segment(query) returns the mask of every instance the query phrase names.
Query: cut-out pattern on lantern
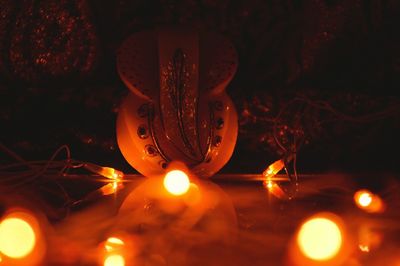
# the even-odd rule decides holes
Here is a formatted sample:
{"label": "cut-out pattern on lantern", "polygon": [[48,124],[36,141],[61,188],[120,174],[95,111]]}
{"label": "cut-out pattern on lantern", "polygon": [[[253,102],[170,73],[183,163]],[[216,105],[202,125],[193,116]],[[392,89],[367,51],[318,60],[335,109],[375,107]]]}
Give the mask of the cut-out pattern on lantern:
{"label": "cut-out pattern on lantern", "polygon": [[203,177],[211,176],[225,165],[232,155],[236,141],[238,128],[236,108],[224,90],[233,77],[237,67],[237,54],[232,44],[220,35],[183,28],[160,28],[156,30],[137,33],[128,38],[120,47],[117,58],[117,66],[120,77],[131,92],[121,105],[117,122],[117,138],[119,147],[126,160],[137,170],[145,176],[163,175],[169,162],[178,160],[186,164],[194,174]]}

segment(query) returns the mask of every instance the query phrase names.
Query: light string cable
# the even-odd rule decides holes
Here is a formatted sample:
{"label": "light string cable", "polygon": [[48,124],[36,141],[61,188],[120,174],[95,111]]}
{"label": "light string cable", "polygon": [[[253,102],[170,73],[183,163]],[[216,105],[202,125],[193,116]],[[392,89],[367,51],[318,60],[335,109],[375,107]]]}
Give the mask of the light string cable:
{"label": "light string cable", "polygon": [[[294,98],[287,102],[274,118],[265,120],[267,122],[272,122],[273,137],[276,144],[283,154],[283,158],[270,165],[264,172],[265,182],[267,188],[272,192],[274,187],[281,191],[275,194],[288,199],[295,197],[299,189],[299,183],[297,167],[297,160],[298,152],[310,133],[306,128],[306,123],[311,124],[311,127],[317,126],[321,126],[326,123],[337,120],[359,123],[367,123],[398,115],[400,112],[400,104],[397,102],[389,105],[383,109],[375,112],[356,116],[346,114],[333,107],[332,104],[327,101],[312,99],[303,94],[298,93]],[[289,180],[289,186],[278,186],[269,181],[273,175],[277,174],[283,168]],[[324,111],[331,115],[329,119],[312,121],[305,121],[310,118],[310,114]],[[290,117],[294,118],[294,122],[285,124],[282,118],[287,111],[293,107],[298,109],[290,113]],[[285,132],[289,132],[290,138],[284,141]]]}
{"label": "light string cable", "polygon": [[[122,187],[124,173],[111,167],[105,167],[92,163],[79,161],[72,159],[70,149],[67,145],[63,145],[58,148],[48,160],[27,161],[0,142],[0,151],[2,151],[14,159],[16,162],[3,165],[0,165],[0,186],[6,187],[12,189],[17,189],[25,186],[34,184],[40,181],[51,181],[60,189],[64,198],[66,207],[74,205],[92,197],[77,200],[73,200],[59,182],[59,179],[71,178],[76,175],[68,173],[74,169],[84,169],[96,175],[90,175],[90,179],[100,182],[107,183],[99,189],[97,195],[108,195],[114,193]],[[64,151],[66,159],[56,160]]]}

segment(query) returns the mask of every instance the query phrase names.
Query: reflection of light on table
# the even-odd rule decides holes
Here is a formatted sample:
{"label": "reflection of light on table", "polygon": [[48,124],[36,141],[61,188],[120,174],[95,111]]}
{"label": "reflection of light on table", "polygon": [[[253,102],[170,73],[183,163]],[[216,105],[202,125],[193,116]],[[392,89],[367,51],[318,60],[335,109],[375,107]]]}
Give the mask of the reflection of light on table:
{"label": "reflection of light on table", "polygon": [[371,250],[370,249],[368,245],[359,244],[359,247],[360,251],[367,253]]}
{"label": "reflection of light on table", "polygon": [[301,227],[298,234],[297,239],[298,244],[301,250],[305,256],[314,260],[328,260],[335,256],[341,248],[342,242],[342,235],[340,229],[336,223],[326,218],[319,217],[313,218],[305,222]]}
{"label": "reflection of light on table", "polygon": [[104,248],[105,246],[106,251],[110,252],[114,250],[122,248],[122,247],[124,244],[124,243],[121,239],[114,237],[109,237],[106,242]]}
{"label": "reflection of light on table", "polygon": [[113,254],[108,256],[107,256],[104,262],[104,266],[123,266],[125,265],[125,261],[123,256],[118,254]]}

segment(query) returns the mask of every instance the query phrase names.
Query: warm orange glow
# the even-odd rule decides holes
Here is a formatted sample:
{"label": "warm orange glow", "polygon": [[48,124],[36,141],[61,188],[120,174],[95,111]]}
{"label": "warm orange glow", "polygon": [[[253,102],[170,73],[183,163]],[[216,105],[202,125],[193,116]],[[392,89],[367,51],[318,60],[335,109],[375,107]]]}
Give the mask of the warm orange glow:
{"label": "warm orange glow", "polygon": [[123,178],[124,177],[124,173],[120,171],[110,167],[104,167],[100,166],[90,163],[85,163],[84,166],[87,169],[93,172],[110,179],[114,180],[118,180]]}
{"label": "warm orange glow", "polygon": [[264,187],[266,187],[271,194],[280,199],[287,199],[287,196],[284,190],[275,182],[271,180],[266,180],[268,181],[264,181]]}
{"label": "warm orange glow", "polygon": [[360,244],[359,247],[360,251],[368,253],[370,250],[369,246],[368,245],[364,245]]}
{"label": "warm orange glow", "polygon": [[365,207],[369,206],[370,205],[372,201],[372,197],[370,193],[368,192],[362,192],[362,194],[361,192],[359,196],[358,194],[357,202],[360,206]]}
{"label": "warm orange glow", "polygon": [[180,170],[173,170],[169,172],[168,172],[165,177],[163,183],[166,190],[170,193],[177,196],[185,194],[189,189],[190,185],[190,181],[186,173]]}
{"label": "warm orange glow", "polygon": [[18,259],[25,257],[31,253],[35,246],[36,242],[36,238],[35,233],[31,225],[26,221],[20,218],[13,217],[11,218],[7,218],[0,223],[0,252],[5,255],[11,258]]}
{"label": "warm orange glow", "polygon": [[331,259],[337,255],[342,245],[342,234],[340,229],[338,225],[333,221],[327,218],[320,217],[316,217],[309,220],[304,223],[301,227],[297,236],[297,242],[301,252],[307,257],[313,260],[322,261]]}
{"label": "warm orange glow", "polygon": [[354,200],[357,206],[361,209],[368,212],[374,213],[378,212],[382,212],[384,210],[384,206],[383,202],[379,196],[374,194],[367,190],[358,190],[354,195]]}
{"label": "warm orange glow", "polygon": [[119,189],[123,187],[123,183],[117,180],[118,181],[115,181],[105,185],[99,189],[102,195],[110,195],[116,193],[118,190]]}
{"label": "warm orange glow", "polygon": [[283,160],[281,159],[282,160],[278,160],[273,163],[266,168],[263,173],[263,176],[267,178],[270,178],[274,176],[280,171],[284,168],[285,165]]}
{"label": "warm orange glow", "polygon": [[115,237],[112,237],[108,238],[105,244],[105,248],[107,252],[113,251],[117,249],[120,249],[124,244],[124,242],[120,239]]}
{"label": "warm orange glow", "polygon": [[104,261],[104,266],[125,266],[125,260],[123,256],[122,255],[114,254],[112,255],[107,256],[105,260]]}

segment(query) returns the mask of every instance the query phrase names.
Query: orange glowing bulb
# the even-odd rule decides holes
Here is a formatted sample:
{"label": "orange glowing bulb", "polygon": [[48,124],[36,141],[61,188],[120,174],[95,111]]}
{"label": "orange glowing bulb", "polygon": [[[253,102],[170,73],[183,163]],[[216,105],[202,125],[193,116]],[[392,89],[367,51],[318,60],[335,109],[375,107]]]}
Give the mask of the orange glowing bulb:
{"label": "orange glowing bulb", "polygon": [[370,193],[366,192],[364,192],[360,194],[357,200],[359,204],[360,205],[364,207],[366,207],[370,205],[372,201],[372,197]]}
{"label": "orange glowing bulb", "polygon": [[11,258],[18,259],[25,257],[31,253],[35,246],[36,242],[36,238],[34,230],[28,222],[22,219],[18,218],[7,218],[0,223],[0,252],[7,256]]}
{"label": "orange glowing bulb", "polygon": [[165,189],[170,193],[177,196],[185,194],[189,189],[190,187],[190,181],[186,173],[180,170],[172,170],[166,174],[163,182]]}
{"label": "orange glowing bulb", "polygon": [[264,177],[269,178],[274,176],[279,172],[285,167],[284,161],[281,159],[282,160],[278,160],[271,164],[264,170],[263,175]]}
{"label": "orange glowing bulb", "polygon": [[384,203],[381,198],[377,195],[367,190],[358,190],[354,195],[354,200],[356,205],[361,209],[368,212],[375,213],[384,211],[385,207],[384,208]]}
{"label": "orange glowing bulb", "polygon": [[321,261],[325,261],[330,259],[337,255],[342,245],[342,235],[341,231],[339,227],[336,223],[331,220],[326,218],[319,217],[309,220],[302,225],[299,231],[297,238],[297,242],[300,249],[303,254],[307,257],[313,260]]}
{"label": "orange glowing bulb", "polygon": [[115,254],[107,256],[105,260],[104,261],[104,266],[125,266],[125,260],[123,256],[118,254]]}

